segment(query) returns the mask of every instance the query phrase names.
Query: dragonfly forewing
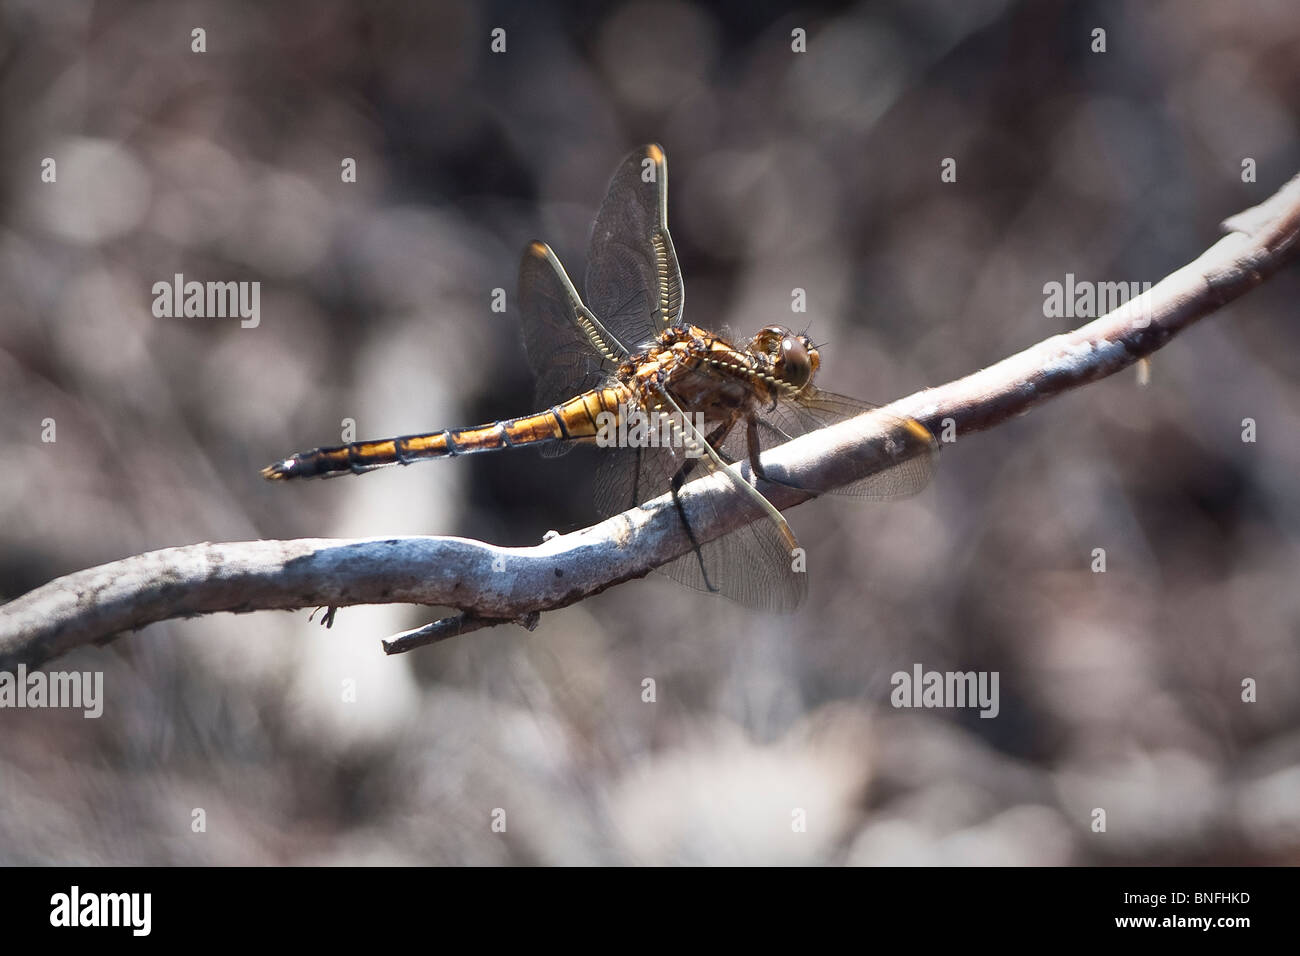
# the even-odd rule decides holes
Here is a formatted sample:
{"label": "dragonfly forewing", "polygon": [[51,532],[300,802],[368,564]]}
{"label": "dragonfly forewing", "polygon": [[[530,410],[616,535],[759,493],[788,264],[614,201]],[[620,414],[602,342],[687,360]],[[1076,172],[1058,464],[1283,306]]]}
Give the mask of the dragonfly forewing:
{"label": "dragonfly forewing", "polygon": [[652,143],[627,155],[614,174],[592,229],[585,283],[587,304],[615,335],[631,349],[646,344],[658,333],[681,320],[684,308],[684,288],[667,221],[667,162],[663,149]]}

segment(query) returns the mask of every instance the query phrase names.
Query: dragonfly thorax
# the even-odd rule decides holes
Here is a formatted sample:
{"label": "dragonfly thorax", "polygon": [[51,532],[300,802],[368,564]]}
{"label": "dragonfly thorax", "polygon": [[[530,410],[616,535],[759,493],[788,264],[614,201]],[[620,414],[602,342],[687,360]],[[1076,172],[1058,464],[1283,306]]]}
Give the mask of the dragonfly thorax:
{"label": "dragonfly thorax", "polygon": [[679,325],[663,330],[648,349],[631,357],[619,370],[619,378],[637,394],[642,402],[652,407],[660,390],[667,391],[684,410],[703,413],[711,419],[730,420],[756,407],[770,407],[780,400],[792,398],[810,383],[819,363],[819,355],[807,338],[776,326],[767,327],[741,348],[721,336],[695,326]]}

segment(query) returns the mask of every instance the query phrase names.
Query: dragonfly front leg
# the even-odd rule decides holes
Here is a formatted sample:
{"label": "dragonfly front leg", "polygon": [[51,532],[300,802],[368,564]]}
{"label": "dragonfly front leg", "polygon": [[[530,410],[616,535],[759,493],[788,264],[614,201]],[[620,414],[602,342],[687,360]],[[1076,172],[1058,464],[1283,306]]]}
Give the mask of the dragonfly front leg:
{"label": "dragonfly front leg", "polygon": [[762,449],[758,434],[759,420],[754,416],[747,417],[746,434],[747,454],[751,469],[758,478],[766,482],[783,485],[787,487],[804,490],[800,485],[790,480],[780,478],[768,473],[764,468],[761,461],[761,453]]}

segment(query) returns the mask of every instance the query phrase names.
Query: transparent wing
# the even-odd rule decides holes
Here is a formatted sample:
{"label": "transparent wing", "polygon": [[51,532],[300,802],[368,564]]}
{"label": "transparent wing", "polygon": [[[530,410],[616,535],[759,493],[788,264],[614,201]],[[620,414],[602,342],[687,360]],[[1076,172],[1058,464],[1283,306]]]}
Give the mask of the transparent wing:
{"label": "transparent wing", "polygon": [[[534,242],[526,249],[520,266],[519,303],[526,352],[536,379],[536,408],[545,409],[599,385],[610,377],[627,355],[622,347],[584,305],[556,256],[545,243]],[[543,454],[554,456],[565,453],[573,446],[569,443],[556,443],[543,447]]]}
{"label": "transparent wing", "polygon": [[692,551],[656,570],[681,584],[697,590],[721,594],[745,606],[769,612],[791,612],[807,598],[808,576],[801,566],[796,569],[795,549],[799,546],[791,533],[775,522],[746,495],[733,491],[720,502],[701,505],[688,520],[698,522],[719,517],[714,512],[741,513],[749,523],[730,534],[701,544],[698,553]]}
{"label": "transparent wing", "polygon": [[708,498],[683,495],[684,519],[688,529],[704,527],[727,516],[741,516],[745,526],[722,537],[698,544],[698,548],[657,570],[687,587],[726,596],[742,605],[768,611],[783,612],[795,609],[807,595],[807,576],[800,564],[797,570],[793,550],[799,546],[787,524],[755,489],[745,484],[739,475],[708,454],[694,458],[687,457],[684,439],[666,447],[607,449],[598,470],[596,502],[601,515],[610,516],[669,492],[674,475],[688,462],[694,462],[686,481],[710,474],[721,474],[729,484],[726,493]]}
{"label": "transparent wing", "polygon": [[667,224],[667,162],[661,147],[651,144],[630,153],[617,168],[595,222],[589,247],[585,287],[587,304],[614,336],[632,350],[681,318],[684,305],[684,291],[680,271]]}
{"label": "transparent wing", "polygon": [[[872,412],[862,425],[867,444],[844,463],[835,476],[848,481],[836,487],[806,487],[810,491],[884,499],[916,494],[930,482],[938,451],[937,442],[925,426],[913,419],[905,419],[882,412],[875,406],[849,397],[820,390],[809,384],[792,400],[778,402],[774,408],[765,408],[758,415],[757,436],[761,450],[766,450],[809,432]],[[749,456],[747,429],[737,426],[720,449],[726,459],[738,460]],[[779,473],[769,471],[769,477],[797,487],[804,487],[796,481],[785,481]]]}

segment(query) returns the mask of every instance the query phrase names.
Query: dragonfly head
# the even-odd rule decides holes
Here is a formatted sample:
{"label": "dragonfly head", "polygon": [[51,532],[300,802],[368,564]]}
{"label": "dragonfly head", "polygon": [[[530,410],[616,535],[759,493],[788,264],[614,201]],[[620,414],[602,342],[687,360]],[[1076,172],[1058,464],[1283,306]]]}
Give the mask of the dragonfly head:
{"label": "dragonfly head", "polygon": [[801,389],[811,381],[819,365],[819,352],[806,335],[797,334],[781,326],[773,326],[762,329],[755,337],[750,349],[767,357],[773,377],[783,382],[796,391]]}

